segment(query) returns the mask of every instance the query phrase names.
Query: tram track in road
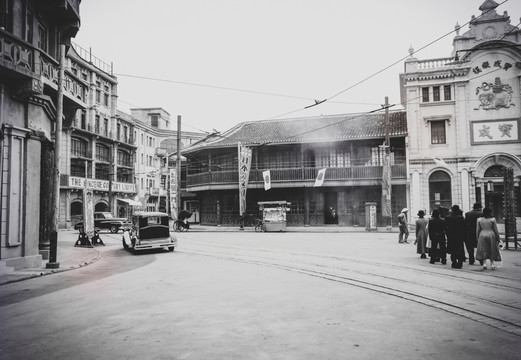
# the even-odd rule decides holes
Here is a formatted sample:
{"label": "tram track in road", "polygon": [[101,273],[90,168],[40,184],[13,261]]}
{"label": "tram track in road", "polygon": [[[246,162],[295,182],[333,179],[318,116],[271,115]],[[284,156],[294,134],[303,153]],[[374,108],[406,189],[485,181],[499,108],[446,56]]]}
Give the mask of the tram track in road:
{"label": "tram track in road", "polygon": [[438,309],[479,322],[521,337],[521,285],[507,278],[487,276],[480,271],[455,271],[437,266],[414,265],[405,265],[394,262],[334,255],[302,252],[275,249],[244,247],[210,243],[191,240],[177,252],[192,256],[203,256],[216,259],[274,268],[299,273],[317,278],[357,287],[419,303],[428,307]]}

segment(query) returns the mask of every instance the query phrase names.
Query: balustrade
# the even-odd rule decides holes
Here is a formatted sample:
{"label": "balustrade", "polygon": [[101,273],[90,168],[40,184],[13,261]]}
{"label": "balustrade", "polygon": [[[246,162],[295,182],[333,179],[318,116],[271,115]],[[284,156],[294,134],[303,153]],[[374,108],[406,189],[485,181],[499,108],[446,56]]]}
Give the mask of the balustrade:
{"label": "balustrade", "polygon": [[[41,76],[57,86],[59,69],[58,61],[39,49],[5,31],[0,29],[0,61],[3,66],[24,75],[38,78]],[[64,95],[70,98],[76,98],[86,103],[86,85],[77,81],[66,72],[64,82]]]}
{"label": "balustrade", "polygon": [[435,59],[423,60],[418,61],[418,68],[421,69],[431,69],[443,67],[450,63],[454,61],[454,58],[439,58]]}
{"label": "balustrade", "polygon": [[[333,168],[327,168],[326,179],[339,181],[346,180],[359,180],[372,179],[370,180],[382,179],[383,173],[383,166],[351,166],[353,167]],[[238,183],[238,171],[212,171],[187,175],[187,187],[193,186],[213,184],[223,184]],[[319,168],[309,167],[299,167],[301,168],[270,169],[271,182],[302,181],[315,181]],[[396,164],[391,166],[391,173],[393,178],[398,178],[402,179],[406,178],[406,166],[403,162],[402,164]],[[250,172],[249,183],[263,182],[262,170],[252,169]]]}

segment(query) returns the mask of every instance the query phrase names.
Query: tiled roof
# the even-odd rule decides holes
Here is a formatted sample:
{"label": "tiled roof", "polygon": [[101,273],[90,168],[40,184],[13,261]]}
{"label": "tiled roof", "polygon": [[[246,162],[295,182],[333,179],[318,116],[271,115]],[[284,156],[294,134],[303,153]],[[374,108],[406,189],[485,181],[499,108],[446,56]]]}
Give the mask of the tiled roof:
{"label": "tiled roof", "polygon": [[[324,142],[378,138],[385,137],[386,132],[385,125],[385,113],[370,113],[321,116],[278,120],[266,120],[240,123],[231,129],[218,135],[213,135],[184,150],[190,152],[203,147],[207,148],[236,146],[240,142],[245,145]],[[390,136],[405,136],[407,132],[406,110],[389,111],[389,124]]]}

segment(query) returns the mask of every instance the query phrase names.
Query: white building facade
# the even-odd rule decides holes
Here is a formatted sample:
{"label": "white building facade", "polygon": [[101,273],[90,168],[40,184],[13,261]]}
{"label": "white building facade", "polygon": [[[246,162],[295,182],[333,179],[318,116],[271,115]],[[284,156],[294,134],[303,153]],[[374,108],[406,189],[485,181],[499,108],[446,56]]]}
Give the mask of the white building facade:
{"label": "white building facade", "polygon": [[[480,7],[481,15],[471,17],[469,30],[461,34],[457,24],[451,57],[421,60],[414,57],[411,48],[411,57],[405,61],[405,72],[401,74],[402,86],[402,102],[407,111],[409,168],[409,199],[413,216],[421,209],[431,212],[435,208],[449,208],[456,203],[466,212],[478,201],[492,210],[499,222],[503,221],[504,214],[503,207],[505,189],[503,168],[513,169],[514,192],[510,194],[511,200],[519,205],[520,200],[521,160],[521,30],[511,25],[508,13],[498,14],[496,1],[487,0]],[[518,206],[516,216],[520,216]]]}
{"label": "white building facade", "polygon": [[134,162],[136,148],[133,123],[117,117],[117,79],[112,72],[112,66],[95,57],[91,52],[74,44],[67,57],[71,76],[87,86],[86,97],[86,108],[78,111],[70,127],[64,127],[64,135],[62,139],[62,159],[60,173],[60,228],[71,228],[76,223],[83,220],[83,191],[86,185],[93,190],[94,211],[109,211],[116,216],[126,217],[128,213],[126,201],[135,199],[136,189],[134,171]]}
{"label": "white building facade", "polygon": [[[137,148],[134,166],[136,181],[136,200],[143,204],[139,210],[169,212],[169,170],[176,165],[167,161],[167,154],[177,150],[177,119],[172,120],[170,114],[162,108],[133,108],[130,115],[118,110],[118,118],[134,123],[134,136]],[[197,132],[190,132],[182,131],[180,138],[182,147],[189,145],[195,141],[202,138],[204,134]]]}

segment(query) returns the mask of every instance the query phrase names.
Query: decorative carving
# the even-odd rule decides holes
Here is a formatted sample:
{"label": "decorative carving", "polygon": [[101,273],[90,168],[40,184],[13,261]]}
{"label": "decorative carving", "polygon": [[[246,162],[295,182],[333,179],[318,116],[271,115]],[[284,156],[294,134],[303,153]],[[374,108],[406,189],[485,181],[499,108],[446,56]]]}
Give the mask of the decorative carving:
{"label": "decorative carving", "polygon": [[497,31],[494,26],[489,26],[484,29],[483,28],[482,35],[484,40],[489,40],[495,38],[497,35]]}
{"label": "decorative carving", "polygon": [[481,108],[485,110],[496,110],[502,108],[508,108],[516,104],[512,104],[512,96],[513,90],[511,86],[507,84],[503,84],[500,78],[496,77],[494,83],[483,82],[482,86],[476,87],[476,93],[480,102],[479,108],[475,108],[475,110],[479,110]]}

